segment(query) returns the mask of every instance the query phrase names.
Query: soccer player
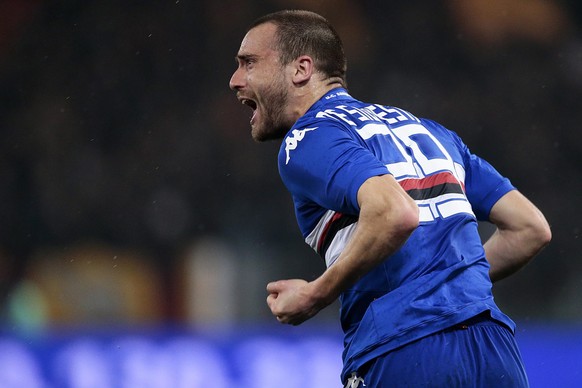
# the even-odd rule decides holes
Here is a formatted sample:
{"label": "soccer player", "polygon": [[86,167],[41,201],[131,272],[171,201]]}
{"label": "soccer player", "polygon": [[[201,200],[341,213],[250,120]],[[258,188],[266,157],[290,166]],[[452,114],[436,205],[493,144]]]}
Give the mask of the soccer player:
{"label": "soccer player", "polygon": [[[292,195],[298,223],[306,242],[324,258],[328,268],[312,282],[299,279],[281,280],[267,284],[267,303],[278,322],[299,325],[339,297],[341,302],[341,324],[345,334],[341,382],[350,387],[426,386],[445,387],[524,387],[529,384],[514,336],[515,323],[496,306],[491,291],[492,283],[519,270],[550,241],[551,231],[542,213],[487,162],[472,153],[457,135],[432,120],[419,118],[400,108],[358,101],[346,89],[346,61],[340,39],[331,25],[320,15],[305,11],[281,11],[261,17],[251,25],[236,56],[238,66],[229,83],[240,101],[254,110],[250,122],[252,137],[258,141],[283,139],[278,158],[281,178]],[[477,220],[491,221],[498,229],[484,245],[479,239]]]}

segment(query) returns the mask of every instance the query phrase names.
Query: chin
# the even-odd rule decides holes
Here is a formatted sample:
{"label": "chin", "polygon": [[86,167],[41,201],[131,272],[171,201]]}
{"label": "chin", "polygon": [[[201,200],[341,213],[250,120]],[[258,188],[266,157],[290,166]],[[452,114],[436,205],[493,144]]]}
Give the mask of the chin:
{"label": "chin", "polygon": [[263,128],[254,128],[253,126],[251,133],[253,139],[258,142],[263,142],[275,140],[279,140],[283,139],[287,132],[288,132],[289,128],[281,127],[271,127],[267,129]]}

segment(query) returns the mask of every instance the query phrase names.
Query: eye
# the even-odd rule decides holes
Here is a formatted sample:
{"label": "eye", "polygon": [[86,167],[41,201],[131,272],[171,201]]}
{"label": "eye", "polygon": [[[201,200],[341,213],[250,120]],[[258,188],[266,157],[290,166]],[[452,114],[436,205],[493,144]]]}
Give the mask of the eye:
{"label": "eye", "polygon": [[257,63],[257,59],[255,56],[251,55],[240,55],[236,58],[238,65],[239,68],[249,69],[253,68],[256,63]]}

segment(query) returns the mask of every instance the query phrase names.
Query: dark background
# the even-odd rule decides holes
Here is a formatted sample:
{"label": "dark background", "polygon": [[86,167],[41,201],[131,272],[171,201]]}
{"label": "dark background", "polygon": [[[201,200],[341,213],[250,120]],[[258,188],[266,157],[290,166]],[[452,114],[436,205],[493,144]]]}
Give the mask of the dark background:
{"label": "dark background", "polygon": [[[271,319],[264,302],[266,282],[284,277],[315,278],[325,266],[305,245],[296,225],[290,198],[279,179],[276,164],[277,143],[257,144],[250,139],[249,110],[239,104],[228,87],[236,53],[247,26],[264,13],[285,8],[305,8],[321,12],[336,26],[345,43],[349,62],[348,79],[350,93],[359,99],[398,106],[419,116],[431,118],[460,134],[473,151],[492,163],[544,212],[553,229],[553,242],[525,270],[493,287],[499,305],[516,320],[582,322],[582,257],[580,246],[582,183],[582,31],[580,2],[530,0],[354,1],[103,1],[21,1],[0,1],[0,310],[5,323],[32,328],[66,324],[180,323],[237,322]],[[321,313],[317,320],[336,320],[337,308],[332,307]],[[491,229],[483,228],[484,239]]]}

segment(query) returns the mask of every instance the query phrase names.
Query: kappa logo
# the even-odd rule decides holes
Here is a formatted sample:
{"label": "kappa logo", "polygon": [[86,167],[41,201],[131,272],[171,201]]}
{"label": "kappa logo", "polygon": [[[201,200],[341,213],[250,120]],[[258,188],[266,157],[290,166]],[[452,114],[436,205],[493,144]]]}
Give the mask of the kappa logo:
{"label": "kappa logo", "polygon": [[356,372],[353,372],[351,376],[346,383],[347,384],[343,387],[346,388],[359,388],[361,382],[363,388],[367,386],[364,382],[364,380],[362,377],[358,376]]}
{"label": "kappa logo", "polygon": [[307,128],[300,130],[295,129],[290,133],[292,134],[285,139],[286,145],[285,150],[286,152],[286,164],[288,164],[290,157],[290,151],[295,150],[297,147],[299,142],[305,137],[305,133],[317,129],[319,127]]}

